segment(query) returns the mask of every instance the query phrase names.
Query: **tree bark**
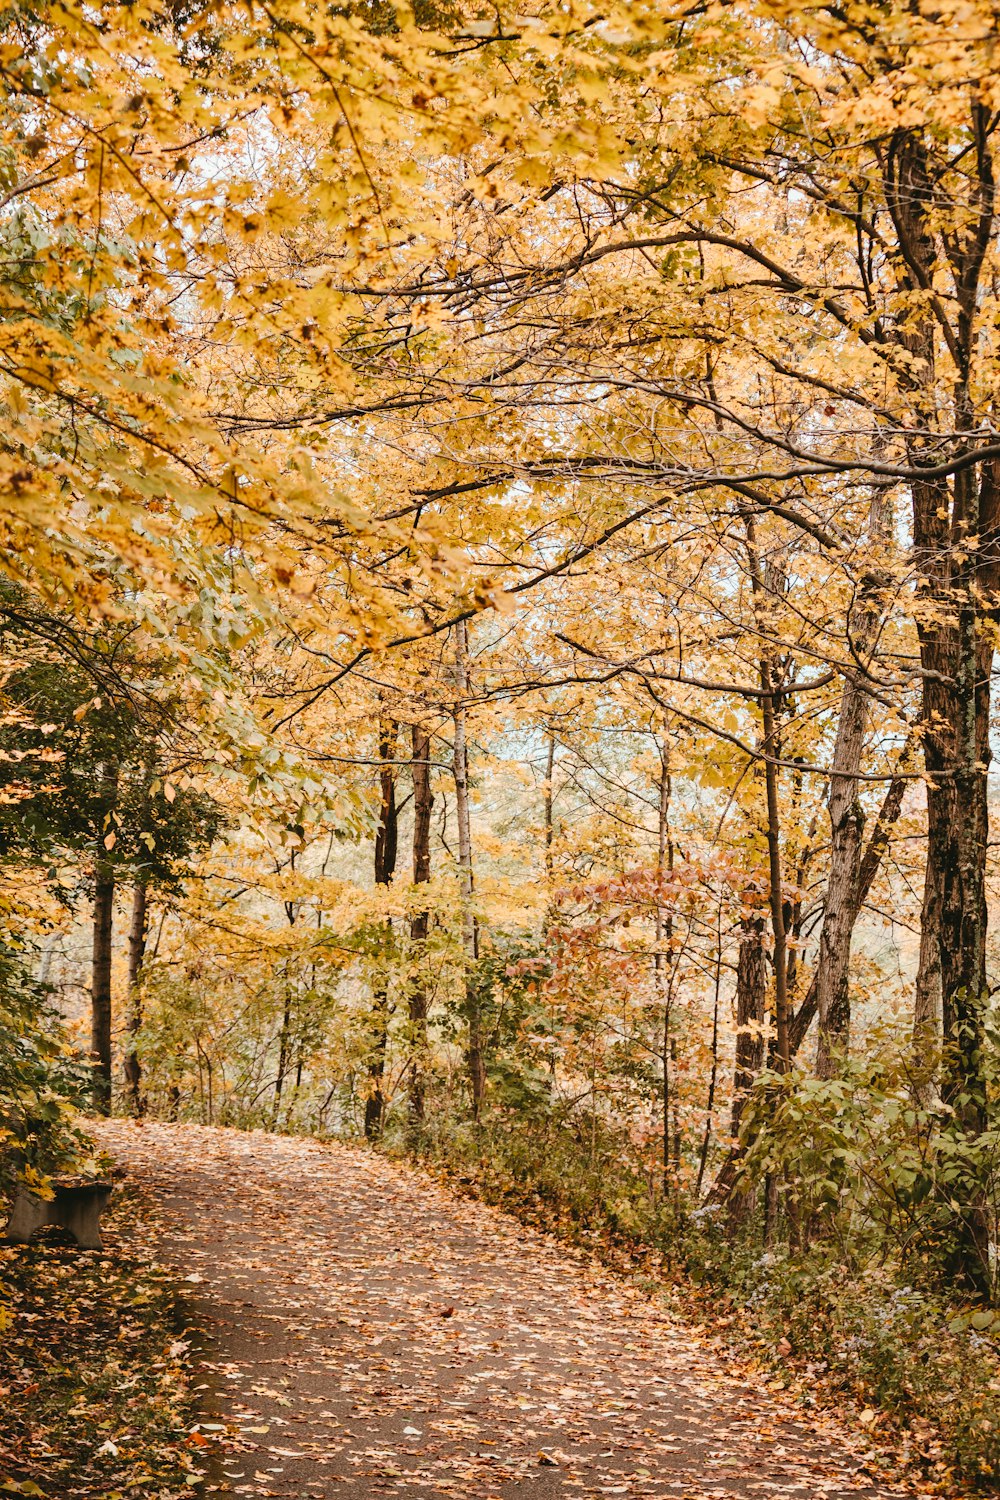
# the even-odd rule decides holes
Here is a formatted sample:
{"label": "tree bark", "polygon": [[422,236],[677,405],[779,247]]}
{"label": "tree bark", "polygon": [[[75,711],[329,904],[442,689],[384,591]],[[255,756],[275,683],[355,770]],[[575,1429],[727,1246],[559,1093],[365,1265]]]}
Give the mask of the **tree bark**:
{"label": "tree bark", "polygon": [[[899,817],[907,781],[906,774],[897,774],[891,781],[861,861],[855,892],[855,920],[870,891],[888,846],[892,829]],[[766,1011],[766,984],[762,946],[763,917],[751,919],[757,928],[756,939],[747,946],[748,924],[744,922],[737,971],[737,1027],[745,1014],[750,1019],[758,1014],[762,1024]],[[734,1109],[731,1125],[732,1133],[738,1136],[746,1094],[763,1062],[763,1037],[758,1056],[751,1045],[753,1031],[751,1027],[741,1050],[741,1038],[738,1030],[736,1075],[734,1079]],[[789,1054],[794,1057],[802,1045],[817,1011],[817,980],[815,970],[801,1006],[789,1024]],[[709,1202],[725,1202],[731,1193],[744,1147],[738,1142],[731,1150],[718,1175],[709,1195]],[[910,764],[910,745],[908,741],[900,758],[899,769],[904,770]]]}
{"label": "tree bark", "polygon": [[752,915],[742,918],[737,964],[736,989],[736,1046],[730,1130],[734,1136],[738,1135],[743,1108],[753,1083],[761,1069],[764,1057],[764,1031],[766,1016],[766,974],[763,944],[764,919],[762,915]]}
{"label": "tree bark", "polygon": [[774,977],[776,1062],[780,1071],[787,1071],[790,1065],[787,976],[788,972],[783,893],[780,817],[778,795],[778,773],[775,759],[780,752],[774,709],[774,694],[771,663],[766,655],[761,658],[760,671],[764,736],[766,809],[767,813],[766,837],[769,869],[769,895],[773,944],[772,963]]}
{"label": "tree bark", "polygon": [[[284,970],[285,983],[281,1029],[279,1035],[279,1053],[272,1114],[272,1129],[277,1129],[284,1083],[290,1067],[292,1044],[292,1032],[294,991],[289,959],[285,961]],[[289,927],[294,929],[300,909],[300,903],[295,900],[285,900],[284,905]],[[296,865],[296,853],[294,848],[290,854],[289,867],[294,873]],[[208,1060],[210,1087],[211,1083],[211,1064]]]}
{"label": "tree bark", "polygon": [[670,767],[669,744],[665,733],[660,748],[660,772],[658,792],[657,847],[656,868],[659,891],[655,915],[654,938],[654,973],[662,1020],[660,1063],[662,1124],[661,1155],[662,1183],[664,1195],[669,1195],[672,1183],[672,1163],[675,1156],[671,1145],[672,1065],[673,1056],[672,1035],[672,1007],[673,973],[672,961],[673,915],[671,910],[664,911],[660,896],[664,879],[674,868],[674,849],[670,826],[670,805],[672,786]]}
{"label": "tree bark", "polygon": [[91,1052],[94,1074],[94,1105],[99,1114],[110,1115],[112,1100],[112,964],[115,867],[107,847],[115,841],[113,818],[117,805],[119,769],[115,762],[107,762],[100,769],[102,819],[98,828],[94,870],[91,1007]]}
{"label": "tree bark", "polygon": [[[744,1106],[754,1082],[763,1065],[765,1050],[765,1026],[767,1010],[767,982],[763,939],[765,918],[761,913],[742,917],[737,964],[736,989],[736,1042],[730,1130],[734,1137],[739,1137]],[[721,1168],[708,1195],[708,1203],[728,1202],[733,1225],[743,1216],[733,1208],[732,1193],[744,1148],[737,1139]]]}
{"label": "tree bark", "polygon": [[[379,729],[380,783],[380,807],[374,854],[374,878],[377,886],[385,887],[390,884],[395,870],[398,842],[398,818],[395,793],[396,773],[393,763],[396,749],[397,727],[391,719],[381,718]],[[373,1038],[368,1067],[369,1091],[365,1104],[364,1131],[369,1140],[377,1139],[382,1132],[385,1108],[384,1083],[390,1011],[387,974],[383,971],[373,989]],[[386,940],[391,942],[392,922],[389,918],[386,923]]]}
{"label": "tree bark", "polygon": [[92,975],[91,998],[91,1052],[94,1064],[94,1101],[97,1112],[105,1116],[111,1113],[112,1073],[112,969],[113,913],[115,889],[115,869],[109,861],[99,860],[95,872],[93,911]]}
{"label": "tree bark", "polygon": [[864,814],[857,793],[857,781],[851,773],[859,769],[868,714],[866,696],[851,682],[844,684],[828,806],[831,826],[831,856],[816,972],[816,1007],[819,1015],[816,1071],[820,1078],[832,1078],[839,1058],[848,1049],[850,1027],[849,964],[855,905],[854,892],[864,826]]}
{"label": "tree bark", "polygon": [[554,732],[550,730],[547,736],[546,776],[544,786],[544,828],[545,850],[545,871],[550,890],[554,872],[553,850],[554,830],[553,781],[554,776],[556,740]]}
{"label": "tree bark", "polygon": [[[850,924],[851,933],[881,865],[890,841],[892,829],[898,820],[908,779],[906,773],[912,761],[912,741],[908,740],[898,762],[897,772],[890,781],[873,830],[860,861],[853,896],[853,906]],[[791,1056],[795,1056],[802,1046],[818,1008],[818,978],[815,970],[809,987],[799,1009],[790,1022],[789,1035]]]}
{"label": "tree bark", "polygon": [[[857,675],[844,679],[828,800],[831,829],[831,856],[816,970],[816,1004],[819,1020],[816,1071],[820,1078],[832,1078],[838,1059],[849,1049],[850,1033],[849,969],[852,935],[860,905],[857,890],[865,818],[858,793],[858,777],[869,719],[870,697]],[[879,617],[877,595],[882,578],[873,572],[863,584],[856,637],[856,654],[867,654],[875,640]],[[885,502],[878,494],[871,505],[872,545],[884,544]]]}
{"label": "tree bark", "polygon": [[[989,761],[989,683],[992,643],[978,640],[976,591],[969,580],[955,578],[956,623],[921,626],[921,654],[924,667],[924,756],[927,773],[928,843],[917,994],[923,1023],[940,982],[942,1051],[941,1095],[968,1141],[973,1144],[986,1129],[986,1083],[984,1069],[984,1013],[988,992],[986,965],[987,902],[985,877],[988,834],[987,776]],[[989,1286],[989,1235],[984,1203],[971,1203],[953,1220],[950,1270],[955,1277],[984,1292]],[[955,507],[970,512],[971,498],[956,494]],[[968,489],[964,476],[956,476],[956,492]]]}
{"label": "tree bark", "polygon": [[939,913],[943,896],[937,877],[940,872],[928,862],[925,876],[920,929],[921,933],[917,976],[915,986],[913,1024],[914,1044],[917,1049],[928,1047],[936,1050],[941,1042],[942,1009]]}
{"label": "tree bark", "polygon": [[[957,470],[952,477],[911,483],[914,559],[921,581],[921,607],[917,621],[923,679],[923,734],[927,789],[927,861],[917,1002],[925,1021],[940,983],[942,1030],[941,1093],[966,1141],[974,1147],[987,1123],[984,1056],[984,1008],[988,997],[986,962],[989,727],[992,629],[998,579],[996,540],[999,509],[996,467],[993,463]],[[942,236],[934,221],[939,211],[939,195],[925,140],[915,129],[895,132],[883,156],[883,186],[899,244],[898,273],[902,288],[925,297],[924,316],[901,323],[898,339],[912,357],[912,397],[918,420],[908,442],[908,458],[914,466],[926,461],[940,425],[941,390],[935,366],[940,320],[925,299],[946,260],[952,272],[955,312],[949,315],[949,353],[954,369],[952,428],[958,441],[981,421],[968,386],[980,335],[976,325],[984,263],[995,236],[995,192],[988,108],[974,96],[971,103],[966,220],[960,233]],[[980,1292],[990,1289],[989,1234],[982,1190],[976,1199],[954,1214],[949,1231],[951,1275]]]}
{"label": "tree bark", "polygon": [[554,874],[554,837],[555,833],[554,812],[554,775],[556,755],[556,739],[554,731],[550,729],[547,734],[546,774],[544,785],[543,811],[544,823],[544,862],[547,898],[542,927],[543,940],[547,940],[555,915]]}
{"label": "tree bark", "polygon": [[[422,1129],[425,1113],[425,1065],[426,1059],[428,1002],[425,972],[427,943],[429,928],[429,911],[420,908],[410,919],[410,936],[412,969],[408,1005],[411,1034],[412,1060],[410,1072],[409,1107],[411,1127]],[[430,737],[424,725],[414,724],[412,730],[413,832],[412,856],[414,886],[430,881],[431,863],[430,829],[433,800],[430,781]]]}
{"label": "tree bark", "polygon": [[717,917],[716,958],[714,981],[710,1079],[706,1104],[706,1114],[694,1194],[695,1201],[700,1199],[712,1135],[719,1060],[719,1015],[723,951],[722,924],[722,909],[720,904]]}
{"label": "tree bark", "polygon": [[[787,1071],[790,1066],[787,939],[783,883],[778,773],[777,761],[781,750],[776,713],[778,692],[774,677],[774,664],[770,651],[764,648],[759,659],[760,700],[763,734],[761,749],[764,767],[766,811],[766,845],[768,853],[769,894],[772,934],[772,966],[774,981],[775,1037],[775,1062],[779,1071]],[[765,579],[758,550],[754,517],[747,507],[743,512],[749,570],[755,614],[766,604]]]}
{"label": "tree bark", "polygon": [[127,1014],[127,1037],[123,1068],[129,1112],[136,1119],[145,1112],[141,1086],[141,1069],[136,1046],[136,1039],[142,1023],[142,998],[141,994],[142,968],[145,952],[147,928],[147,887],[144,879],[139,878],[134,885],[132,909],[128,941]]}
{"label": "tree bark", "polygon": [[466,621],[459,621],[455,627],[455,676],[456,698],[453,711],[454,738],[453,747],[453,772],[456,794],[456,813],[463,944],[465,967],[465,1000],[468,1024],[468,1042],[467,1057],[472,1115],[474,1120],[479,1120],[485,1094],[486,1078],[478,965],[478,927],[473,906],[473,868],[468,773],[467,718],[468,674],[468,639]]}

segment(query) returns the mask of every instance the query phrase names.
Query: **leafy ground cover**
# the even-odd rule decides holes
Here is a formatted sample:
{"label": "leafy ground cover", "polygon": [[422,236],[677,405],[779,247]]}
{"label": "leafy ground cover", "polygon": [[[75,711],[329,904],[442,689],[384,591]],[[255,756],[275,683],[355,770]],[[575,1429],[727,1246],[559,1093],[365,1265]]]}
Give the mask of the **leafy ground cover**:
{"label": "leafy ground cover", "polygon": [[635,1271],[652,1286],[668,1284],[679,1310],[714,1330],[776,1388],[785,1390],[807,1409],[824,1405],[850,1411],[883,1461],[901,1472],[910,1471],[946,1491],[961,1485],[978,1494],[1000,1492],[1000,1358],[994,1330],[977,1327],[981,1316],[945,1300],[934,1288],[905,1281],[888,1264],[851,1264],[815,1244],[800,1254],[783,1245],[764,1251],[745,1236],[731,1234],[722,1214],[711,1209],[685,1213],[668,1197],[655,1204],[612,1140],[599,1141],[592,1162],[581,1153],[578,1140],[554,1128],[509,1130],[502,1118],[487,1118],[478,1131],[460,1124],[451,1129],[440,1115],[416,1152],[402,1135],[386,1143],[390,1151],[417,1155],[465,1193],[500,1206],[528,1224],[597,1253],[610,1264]]}
{"label": "leafy ground cover", "polygon": [[197,1440],[190,1434],[192,1392],[185,1367],[187,1349],[182,1312],[171,1278],[144,1249],[142,1206],[134,1195],[119,1188],[108,1216],[104,1251],[80,1251],[49,1230],[26,1247],[0,1247],[0,1497],[43,1496],[48,1500],[173,1500],[198,1479]]}
{"label": "leafy ground cover", "polygon": [[206,1489],[221,1496],[372,1500],[390,1494],[462,1497],[466,1500],[553,1500],[559,1496],[679,1500],[852,1500],[927,1495],[931,1490],[883,1478],[864,1426],[852,1432],[831,1412],[802,1409],[724,1350],[703,1327],[675,1313],[661,1294],[485,1204],[461,1197],[424,1171],[344,1143],[162,1123],[133,1126],[117,1121],[101,1127],[101,1139],[157,1203],[158,1255],[191,1285],[191,1306],[205,1335],[195,1360],[214,1395],[210,1435],[219,1463]]}

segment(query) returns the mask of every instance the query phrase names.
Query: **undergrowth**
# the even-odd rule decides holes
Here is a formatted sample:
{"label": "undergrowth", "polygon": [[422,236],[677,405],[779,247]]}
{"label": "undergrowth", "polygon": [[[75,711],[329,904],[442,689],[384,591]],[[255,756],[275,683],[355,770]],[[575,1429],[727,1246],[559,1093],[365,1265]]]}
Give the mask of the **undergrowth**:
{"label": "undergrowth", "polygon": [[189,1443],[190,1397],[183,1361],[186,1348],[175,1292],[165,1274],[131,1247],[142,1237],[121,1235],[140,1209],[119,1187],[106,1221],[105,1251],[82,1251],[47,1230],[28,1245],[0,1249],[0,1497],[43,1496],[48,1500],[166,1500],[190,1492],[199,1475]]}
{"label": "undergrowth", "polygon": [[677,1195],[637,1172],[629,1154],[612,1134],[585,1139],[550,1120],[530,1126],[496,1111],[477,1127],[440,1112],[419,1143],[401,1133],[387,1137],[387,1150],[417,1156],[466,1191],[501,1206],[525,1221],[638,1271],[661,1286],[666,1278],[676,1298],[767,1370],[769,1380],[792,1391],[807,1404],[847,1397],[858,1403],[857,1421],[873,1448],[921,1471],[940,1486],[964,1485],[978,1493],[1000,1493],[1000,1359],[995,1339],[971,1326],[967,1310],[947,1300],[936,1287],[908,1280],[888,1262],[847,1265],[825,1244],[798,1253],[788,1248],[763,1249],[758,1219],[750,1214],[735,1231],[720,1209],[687,1209]]}

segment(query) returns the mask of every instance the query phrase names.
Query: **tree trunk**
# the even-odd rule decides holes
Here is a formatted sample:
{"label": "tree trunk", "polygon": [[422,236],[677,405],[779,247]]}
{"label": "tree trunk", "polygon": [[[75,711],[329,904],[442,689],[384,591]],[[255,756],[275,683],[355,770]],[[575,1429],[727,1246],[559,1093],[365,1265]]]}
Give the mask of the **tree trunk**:
{"label": "tree trunk", "polygon": [[[816,1072],[822,1078],[833,1077],[838,1059],[848,1051],[850,1034],[849,967],[852,934],[860,904],[856,895],[865,818],[858,793],[858,780],[869,717],[870,698],[856,674],[844,679],[828,802],[831,831],[831,857],[816,970],[816,1002],[819,1024]],[[875,640],[879,617],[877,597],[882,581],[878,573],[871,572],[862,587],[854,650],[858,656],[868,653]],[[871,505],[872,546],[885,545],[885,501],[878,493]]]}
{"label": "tree trunk", "polygon": [[115,869],[109,861],[99,860],[96,867],[93,908],[91,1051],[94,1068],[94,1101],[97,1112],[105,1116],[111,1113],[112,1067],[112,966],[113,912],[115,888]]}
{"label": "tree trunk", "polygon": [[[851,933],[881,865],[890,840],[892,830],[900,815],[907,779],[906,774],[896,774],[890,781],[882,806],[861,860],[854,890]],[[804,1042],[817,1011],[818,973],[814,971],[809,987],[797,1012],[790,1022],[789,1031],[790,1054],[794,1058]],[[898,763],[898,772],[903,773],[911,765],[912,747],[908,740]]]}
{"label": "tree trunk", "polygon": [[285,969],[285,985],[283,1003],[282,1021],[279,1036],[279,1050],[277,1072],[275,1081],[271,1128],[276,1130],[279,1122],[281,1101],[284,1082],[289,1064],[292,1018],[292,998],[291,981],[286,960]]}
{"label": "tree trunk", "polygon": [[479,1120],[485,1093],[486,1077],[482,1027],[481,1002],[478,971],[478,928],[473,907],[473,869],[468,774],[467,717],[468,675],[467,668],[468,642],[466,621],[459,621],[455,627],[455,675],[456,697],[453,713],[454,732],[453,771],[456,794],[456,813],[463,942],[465,966],[465,999],[468,1024],[467,1059],[473,1120]]}
{"label": "tree trunk", "polygon": [[147,889],[144,879],[140,878],[133,887],[133,900],[128,942],[128,988],[127,1037],[123,1068],[129,1112],[136,1119],[145,1112],[141,1088],[141,1068],[136,1048],[136,1039],[142,1023],[141,981],[147,929]]}
{"label": "tree trunk", "polygon": [[736,1046],[730,1132],[738,1136],[742,1113],[748,1094],[762,1066],[764,1057],[764,1031],[766,1016],[766,974],[763,944],[764,917],[759,915],[743,917],[742,921],[737,963],[736,994]]}
{"label": "tree trunk", "polygon": [[[939,973],[942,1026],[941,1094],[953,1110],[954,1126],[973,1147],[985,1129],[984,1010],[988,995],[986,962],[989,727],[992,624],[998,581],[996,542],[1000,501],[995,464],[957,470],[952,477],[911,483],[914,561],[920,577],[921,608],[917,620],[923,678],[923,729],[928,833],[918,1005],[925,1016],[935,998]],[[987,107],[976,99],[971,106],[968,231],[941,240],[934,221],[937,193],[924,141],[916,131],[897,131],[888,143],[883,164],[884,190],[902,252],[898,260],[901,285],[916,294],[935,284],[941,253],[951,263],[956,308],[951,329],[953,428],[959,438],[980,422],[968,386],[980,334],[976,325],[985,256],[995,237],[995,191]],[[902,323],[898,336],[912,358],[912,398],[918,421],[907,445],[914,467],[935,456],[942,392],[935,367],[939,323],[929,307],[923,317]],[[953,1216],[949,1230],[951,1275],[979,1292],[990,1289],[988,1228],[982,1189]]]}
{"label": "tree trunk", "polygon": [[849,983],[850,952],[856,902],[854,888],[857,877],[865,818],[857,792],[857,781],[851,773],[859,769],[868,713],[866,695],[851,681],[844,683],[828,805],[831,827],[831,856],[816,972],[816,1005],[819,1023],[816,1070],[820,1078],[832,1078],[839,1059],[849,1047],[850,1012]]}
{"label": "tree trunk", "polygon": [[942,1012],[940,934],[938,918],[943,898],[938,879],[939,870],[928,861],[925,876],[920,928],[921,933],[917,976],[915,986],[913,1026],[914,1047],[919,1052],[928,1047],[936,1052],[941,1040]]}
{"label": "tree trunk", "polygon": [[661,1151],[662,1186],[665,1197],[671,1191],[673,1154],[671,1147],[672,1065],[673,917],[672,910],[664,911],[661,898],[663,878],[674,868],[674,848],[670,830],[670,804],[672,785],[668,742],[665,731],[660,751],[660,772],[658,792],[657,847],[656,868],[659,889],[655,915],[654,938],[655,945],[654,958],[655,985],[662,1017],[661,1048],[660,1052],[662,1129]]}
{"label": "tree trunk", "polygon": [[[380,781],[380,809],[374,849],[374,877],[377,886],[385,887],[390,884],[395,870],[398,842],[398,818],[395,794],[396,772],[393,763],[396,750],[397,728],[392,719],[382,718],[379,729]],[[372,1141],[381,1135],[385,1113],[384,1082],[390,1014],[387,971],[383,971],[373,988],[373,1042],[368,1066],[369,1092],[365,1104],[365,1137]],[[386,943],[391,943],[392,923],[390,918],[386,923]]]}
{"label": "tree trunk", "polygon": [[[737,971],[737,1057],[731,1130],[736,1136],[739,1132],[743,1103],[763,1060],[763,1041],[761,1037],[759,1056],[753,1049],[753,1026],[741,1037],[742,1016],[764,1019],[766,986],[762,946],[763,917],[752,919],[757,929],[755,940],[747,946],[748,923],[744,920]],[[879,815],[860,863],[852,925],[869,893],[888,846],[892,829],[899,817],[907,781],[906,774],[896,774],[889,785]],[[789,1023],[789,1048],[792,1058],[801,1047],[817,1011],[817,980],[815,971],[798,1012]],[[721,1202],[728,1200],[734,1184],[743,1148],[738,1144],[732,1148],[717,1177],[708,1201]],[[911,745],[908,741],[900,758],[898,770],[903,773],[910,765]]]}
{"label": "tree trunk", "polygon": [[[543,943],[547,945],[550,932],[555,919],[554,862],[554,776],[556,753],[556,739],[554,731],[550,729],[547,735],[546,774],[544,786],[543,814],[544,818],[544,862],[547,898],[542,927]],[[554,1052],[551,1061],[554,1066]]]}
{"label": "tree trunk", "polygon": [[[426,1059],[428,1003],[425,972],[427,939],[429,930],[429,912],[424,908],[415,912],[410,920],[410,932],[412,973],[409,996],[409,1018],[411,1030],[412,1063],[410,1073],[409,1109],[411,1126],[418,1130],[422,1128],[425,1111],[425,1089],[424,1072]],[[414,724],[412,731],[413,829],[413,885],[425,884],[430,880],[431,860],[430,834],[433,799],[430,780],[430,737],[424,725]]]}
{"label": "tree trunk", "polygon": [[[290,1067],[292,1044],[293,1003],[294,996],[292,975],[290,969],[291,959],[286,959],[284,967],[285,984],[283,1002],[282,1022],[279,1037],[279,1053],[272,1114],[272,1129],[278,1128],[284,1082]],[[294,929],[301,905],[295,900],[285,900],[284,905],[289,927]],[[296,853],[293,848],[289,860],[289,867],[294,874],[296,866]]]}
{"label": "tree trunk", "polygon": [[[736,981],[736,1041],[730,1131],[734,1137],[739,1137],[743,1110],[753,1084],[763,1065],[765,1052],[765,1026],[767,1011],[767,983],[763,936],[765,919],[762,913],[741,918]],[[743,1215],[732,1206],[732,1193],[744,1148],[737,1138],[721,1168],[708,1195],[708,1202],[729,1202],[731,1218],[734,1225]]]}
{"label": "tree trunk", "polygon": [[776,1063],[779,1071],[787,1071],[790,1065],[787,976],[788,972],[783,892],[780,818],[778,792],[778,770],[775,760],[780,752],[774,709],[771,661],[764,655],[760,665],[764,735],[766,807],[767,811],[766,837],[769,869],[769,896],[771,913],[773,970],[774,978]]}
{"label": "tree trunk", "polygon": [[[775,666],[770,651],[763,648],[759,661],[760,699],[763,733],[761,748],[764,766],[766,809],[766,844],[768,853],[769,893],[772,933],[772,967],[774,980],[775,1036],[775,1063],[779,1071],[787,1071],[790,1065],[789,1035],[788,966],[782,863],[778,768],[781,748],[777,720],[778,689],[774,679]],[[766,605],[766,587],[757,544],[755,522],[751,512],[745,508],[743,512],[750,579],[756,614]]]}
{"label": "tree trunk", "polygon": [[712,1136],[719,1055],[719,1015],[723,950],[722,927],[722,908],[720,900],[717,917],[716,956],[714,983],[710,1078],[706,1106],[706,1115],[694,1195],[696,1201],[700,1198]]}
{"label": "tree trunk", "polygon": [[550,730],[547,736],[546,776],[544,786],[544,829],[545,851],[545,870],[549,891],[549,897],[551,903],[551,890],[554,871],[553,849],[554,831],[553,779],[554,777],[556,741],[554,732]]}
{"label": "tree trunk", "polygon": [[[941,1077],[941,1096],[955,1111],[954,1119],[971,1142],[986,1128],[986,1087],[983,1064],[984,1010],[988,993],[985,950],[987,918],[985,876],[988,833],[987,772],[989,761],[989,662],[975,641],[976,602],[971,589],[959,608],[957,629],[923,630],[922,658],[927,674],[924,683],[924,749],[927,772],[928,853],[925,885],[919,999],[925,1012],[940,976],[943,1051]],[[988,1236],[983,1206],[975,1205],[955,1222],[954,1274],[981,1288],[988,1283]]]}

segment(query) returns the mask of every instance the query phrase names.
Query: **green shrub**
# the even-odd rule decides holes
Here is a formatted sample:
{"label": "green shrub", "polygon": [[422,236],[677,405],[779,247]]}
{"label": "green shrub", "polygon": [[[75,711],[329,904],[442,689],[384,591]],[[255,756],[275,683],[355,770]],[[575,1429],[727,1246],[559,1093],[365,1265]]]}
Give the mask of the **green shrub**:
{"label": "green shrub", "polygon": [[926,1460],[993,1487],[1000,1486],[1000,1351],[989,1329],[978,1330],[939,1297],[924,1289],[900,1282],[888,1267],[869,1267],[862,1276],[852,1272],[846,1264],[815,1249],[807,1256],[778,1249],[732,1259],[729,1288],[735,1302],[743,1308],[756,1341],[775,1351],[785,1338],[795,1355],[807,1359],[811,1367],[867,1405],[878,1408],[911,1428],[917,1452]]}
{"label": "green shrub", "polygon": [[90,1082],[88,1071],[72,1061],[59,1020],[41,988],[30,980],[21,956],[0,941],[0,1193],[8,1197],[19,1181],[45,1191],[45,1180],[54,1173],[76,1169],[86,1157],[88,1142],[77,1115]]}
{"label": "green shrub", "polygon": [[[900,1100],[888,1098],[875,1110],[870,1077],[863,1091],[855,1078],[828,1085],[797,1077],[783,1082],[773,1131],[762,1131],[744,1175],[753,1197],[736,1216],[720,1205],[692,1207],[644,1174],[626,1136],[607,1121],[562,1115],[548,1108],[491,1107],[477,1126],[436,1096],[420,1152],[478,1195],[506,1207],[524,1220],[591,1246],[658,1250],[665,1265],[710,1295],[713,1312],[726,1305],[748,1343],[786,1372],[788,1359],[909,1430],[906,1444],[924,1466],[974,1482],[980,1492],[1000,1486],[1000,1358],[988,1309],[951,1304],[942,1290],[933,1229],[935,1212],[912,1187],[940,1112],[907,1114]],[[799,1242],[794,1250],[775,1233],[772,1248],[761,1246],[764,1192],[757,1190],[767,1172],[783,1173],[778,1231],[793,1226]],[[386,1140],[391,1149],[411,1150],[414,1142],[398,1127]],[[786,1133],[799,1144],[794,1165],[781,1154]],[[770,1105],[776,1102],[773,1080],[764,1082]],[[921,1231],[906,1245],[915,1223]]]}
{"label": "green shrub", "polygon": [[[814,1241],[829,1246],[854,1270],[891,1259],[910,1281],[946,1287],[952,1272],[954,1244],[965,1237],[976,1215],[986,1220],[988,1241],[996,1245],[1000,1204],[1000,1132],[995,1123],[974,1138],[965,1133],[951,1109],[927,1090],[925,1077],[915,1079],[910,1058],[886,1045],[842,1066],[839,1076],[826,1081],[796,1069],[787,1074],[762,1073],[744,1109],[742,1183],[754,1192],[770,1179],[780,1200],[790,1239],[802,1249]],[[984,1248],[978,1281],[997,1291],[997,1265]]]}

